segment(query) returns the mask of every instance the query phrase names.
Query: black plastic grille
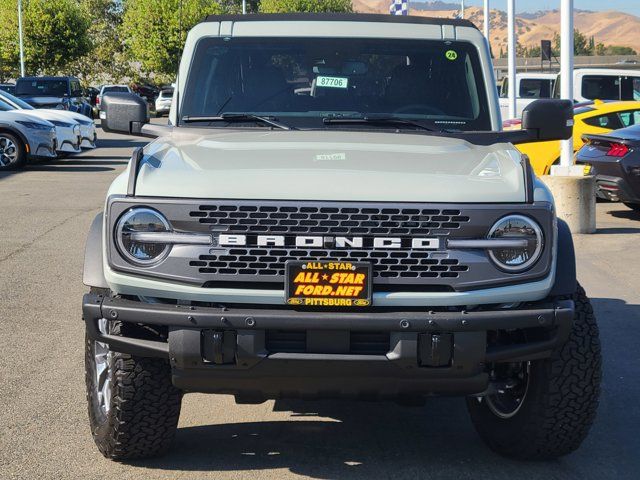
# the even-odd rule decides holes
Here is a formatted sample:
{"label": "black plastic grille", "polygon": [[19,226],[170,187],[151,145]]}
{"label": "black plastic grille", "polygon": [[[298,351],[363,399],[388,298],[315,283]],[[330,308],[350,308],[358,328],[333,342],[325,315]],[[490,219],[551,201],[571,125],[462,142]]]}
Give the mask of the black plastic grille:
{"label": "black plastic grille", "polygon": [[[320,235],[384,236],[392,235],[410,238],[434,234],[445,235],[469,222],[469,217],[455,209],[341,207],[274,205],[202,205],[196,210],[190,211],[190,216],[198,219],[199,223],[209,225],[211,230],[237,234]],[[291,247],[264,247],[260,248],[234,248],[218,252],[214,250],[190,262],[190,266],[198,268],[199,273],[206,275],[254,275],[271,278],[284,276],[285,262],[289,260],[312,261],[327,259],[342,261],[367,261],[373,264],[374,278],[417,279],[456,278],[470,268],[466,265],[461,265],[458,260],[438,257],[431,252],[410,250],[383,250],[363,249],[343,250],[321,249],[303,249]]]}
{"label": "black plastic grille", "polygon": [[217,254],[201,255],[197,261],[191,261],[190,266],[197,267],[201,274],[226,275],[257,275],[267,277],[276,277],[285,275],[285,264],[286,260],[303,261],[315,261],[324,259],[342,261],[364,261],[371,262],[373,266],[374,278],[458,278],[460,274],[469,270],[468,266],[460,264],[457,259],[435,258],[433,253],[411,250],[308,250],[281,248],[235,248]]}
{"label": "black plastic grille", "polygon": [[201,224],[211,225],[216,230],[223,230],[231,233],[316,234],[386,235],[418,236],[431,234],[433,230],[458,230],[462,224],[469,222],[469,217],[461,214],[460,210],[450,209],[389,208],[347,207],[282,206],[232,205],[201,205],[198,209],[190,211],[190,216],[198,219]]}

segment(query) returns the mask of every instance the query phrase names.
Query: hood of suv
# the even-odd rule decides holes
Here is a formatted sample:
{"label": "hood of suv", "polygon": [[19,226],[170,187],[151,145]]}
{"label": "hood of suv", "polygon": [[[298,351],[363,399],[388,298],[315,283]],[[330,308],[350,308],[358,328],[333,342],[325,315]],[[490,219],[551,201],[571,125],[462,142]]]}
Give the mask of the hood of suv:
{"label": "hood of suv", "polygon": [[54,108],[58,105],[64,102],[64,98],[55,96],[19,96],[22,100],[37,108],[45,108],[47,107]]}
{"label": "hood of suv", "polygon": [[519,153],[511,145],[501,144],[485,147],[475,146],[462,140],[421,134],[411,134],[326,131],[216,130],[196,130],[179,128],[169,137],[156,140],[145,149],[145,159],[140,169],[136,190],[137,195],[165,197],[301,200],[440,202],[525,202],[525,181]]}

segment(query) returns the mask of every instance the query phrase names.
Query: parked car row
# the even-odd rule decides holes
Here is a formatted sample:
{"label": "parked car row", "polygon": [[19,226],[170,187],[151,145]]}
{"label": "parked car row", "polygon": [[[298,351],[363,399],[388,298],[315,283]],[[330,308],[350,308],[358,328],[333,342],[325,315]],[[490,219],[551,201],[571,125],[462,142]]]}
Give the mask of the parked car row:
{"label": "parked car row", "polygon": [[96,133],[94,121],[82,114],[64,109],[52,108],[43,108],[37,109],[23,100],[5,91],[0,90],[0,170],[15,169],[20,167],[33,158],[56,158],[79,152],[83,149],[95,149]]}
{"label": "parked car row", "polygon": [[[600,100],[605,101],[640,101],[640,72],[618,69],[590,68],[580,68],[573,71],[573,99],[578,103]],[[560,75],[549,73],[521,73],[516,75],[516,117],[520,118],[525,107],[538,98],[560,98]],[[501,115],[505,119],[510,119],[508,97],[510,86],[506,77],[499,87]]]}

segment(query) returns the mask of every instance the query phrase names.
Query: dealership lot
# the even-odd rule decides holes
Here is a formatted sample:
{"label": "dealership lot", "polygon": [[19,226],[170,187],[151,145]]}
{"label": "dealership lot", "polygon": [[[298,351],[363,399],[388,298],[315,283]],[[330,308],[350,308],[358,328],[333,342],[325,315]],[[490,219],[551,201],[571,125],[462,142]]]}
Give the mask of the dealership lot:
{"label": "dealership lot", "polygon": [[636,478],[640,475],[640,436],[636,433],[640,422],[640,384],[637,373],[640,369],[640,298],[638,240],[640,236],[640,215],[619,204],[598,203],[598,234],[576,237],[579,277],[591,297],[600,323],[604,358],[603,392],[599,414],[591,435],[577,453],[553,463],[518,463],[497,457],[481,443],[470,423],[462,399],[431,399],[425,408],[409,408],[395,405],[341,402],[270,402],[256,406],[238,406],[231,397],[190,395],[185,398],[176,444],[168,457],[125,465],[107,461],[98,453],[90,437],[84,395],[83,360],[83,327],[79,302],[84,291],[81,281],[85,237],[92,219],[101,210],[108,184],[125,168],[133,147],[144,144],[144,139],[99,133],[99,149],[57,163],[37,164],[17,173],[0,173],[0,406],[0,478],[287,478],[306,477],[322,479],[484,478],[571,479]]}

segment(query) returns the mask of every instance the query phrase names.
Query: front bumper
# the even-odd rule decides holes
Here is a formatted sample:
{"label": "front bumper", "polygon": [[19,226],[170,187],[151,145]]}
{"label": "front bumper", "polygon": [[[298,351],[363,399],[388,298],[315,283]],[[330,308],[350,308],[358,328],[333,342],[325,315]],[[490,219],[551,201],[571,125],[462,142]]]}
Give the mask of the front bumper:
{"label": "front bumper", "polygon": [[[515,310],[452,311],[393,311],[386,309],[358,312],[297,311],[292,309],[207,307],[158,304],[87,294],[83,303],[83,315],[90,338],[110,345],[112,350],[143,356],[166,358],[171,362],[174,385],[187,391],[234,394],[239,399],[259,401],[269,398],[292,397],[373,397],[377,399],[422,396],[432,394],[481,394],[489,389],[489,377],[485,365],[492,362],[521,361],[545,358],[568,337],[573,321],[574,306],[572,301],[540,302]],[[111,335],[101,332],[97,326],[102,318],[128,323],[149,325],[167,332],[166,341]],[[509,344],[497,344],[491,340],[497,332],[523,330],[527,340]]]}
{"label": "front bumper", "polygon": [[85,125],[81,124],[80,127],[81,140],[80,147],[83,149],[92,149],[96,148],[96,144],[97,136],[94,125],[93,123],[89,125]]}

